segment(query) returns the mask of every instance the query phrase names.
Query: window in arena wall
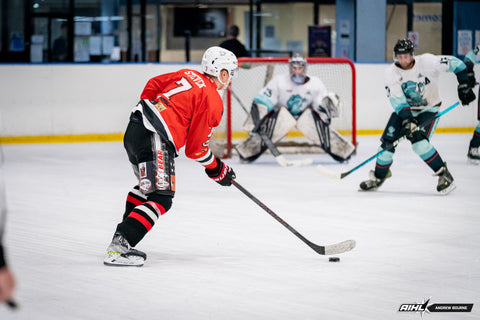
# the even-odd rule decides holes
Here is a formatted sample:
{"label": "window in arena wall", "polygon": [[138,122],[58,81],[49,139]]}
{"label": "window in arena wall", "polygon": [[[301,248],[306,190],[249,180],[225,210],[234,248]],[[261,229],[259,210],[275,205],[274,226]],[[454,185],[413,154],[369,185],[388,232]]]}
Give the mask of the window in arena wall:
{"label": "window in arena wall", "polygon": [[[439,1],[412,1],[407,4],[406,1],[387,1],[390,2],[400,2],[397,4],[387,4],[386,21],[386,51],[385,53],[386,61],[393,62],[393,48],[398,39],[409,38],[414,42],[416,54],[421,54],[427,52],[435,54],[441,54],[442,48],[442,3]],[[408,15],[410,6],[411,16]],[[411,24],[411,30],[407,30]]]}
{"label": "window in arena wall", "polygon": [[284,51],[291,51],[300,52],[305,56],[308,52],[308,26],[313,25],[313,4],[309,3],[288,3],[286,4],[266,4],[262,5],[262,34],[261,49],[265,50]]}
{"label": "window in arena wall", "polygon": [[[285,52],[299,52],[306,56],[308,55],[309,27],[314,25],[314,3],[287,3],[285,4],[262,4],[261,18],[262,22],[261,37],[262,35],[261,49]],[[336,35],[335,26],[335,16],[336,14],[335,5],[319,5],[318,14],[320,26],[331,26],[331,32],[332,48],[335,48],[335,39]],[[285,56],[285,53],[280,53],[279,56]],[[331,55],[334,56],[334,51]]]}
{"label": "window in arena wall", "polygon": [[[3,35],[2,28],[0,25],[0,54],[3,50]],[[0,4],[0,16],[1,20],[5,19],[3,17],[3,4],[4,3]]]}
{"label": "window in arena wall", "polygon": [[[187,32],[189,32],[189,42],[191,50],[199,50],[203,51],[207,48],[211,46],[217,45],[226,38],[227,26],[230,14],[230,10],[225,6],[202,6],[201,8],[189,6],[162,6],[162,19],[164,23],[165,50],[179,50],[182,60],[185,61],[185,48],[187,37]],[[177,51],[176,55],[179,55]]]}
{"label": "window in arena wall", "polygon": [[439,3],[413,3],[413,28],[414,35],[419,37],[416,43],[415,53],[419,54],[426,53],[426,52],[434,54],[441,54],[442,50],[442,3],[438,2]]}
{"label": "window in arena wall", "polygon": [[76,0],[74,6],[74,40],[73,38],[74,53],[73,62],[108,62],[120,60],[119,45],[119,23],[125,20],[125,17],[119,15],[119,11],[120,1],[113,1],[108,4],[99,0],[90,1]]}
{"label": "window in arena wall", "polygon": [[408,10],[407,5],[403,4],[389,4],[386,8],[386,45],[385,60],[389,62],[393,62],[393,50],[396,43],[398,39],[402,39],[407,37],[407,33],[408,25],[407,27],[408,17],[407,19]]}
{"label": "window in arena wall", "polygon": [[25,52],[25,41],[26,43],[23,20],[24,22],[24,3],[21,1],[14,1],[9,3],[7,13],[8,24],[7,27],[8,47],[5,48],[6,51],[13,52]]}

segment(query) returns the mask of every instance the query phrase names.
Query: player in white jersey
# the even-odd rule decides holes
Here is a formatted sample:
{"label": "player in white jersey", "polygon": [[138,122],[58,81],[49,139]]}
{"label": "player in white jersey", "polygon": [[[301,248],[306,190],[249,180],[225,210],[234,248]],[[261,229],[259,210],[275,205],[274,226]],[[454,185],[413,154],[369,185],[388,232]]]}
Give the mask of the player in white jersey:
{"label": "player in white jersey", "polygon": [[3,152],[0,145],[0,305],[4,302],[10,303],[10,306],[12,306],[11,298],[15,288],[15,279],[11,270],[7,263],[6,258],[4,251],[3,240],[3,232],[5,227],[7,211],[3,177]]}
{"label": "player in white jersey", "polygon": [[[479,121],[474,131],[472,139],[470,140],[469,149],[467,155],[470,161],[474,164],[480,164],[480,149],[479,151],[480,143],[480,96],[479,101],[477,105],[477,118]],[[474,87],[476,82],[474,71],[474,66],[480,53],[480,44],[475,49],[467,53],[464,60],[467,67],[468,75],[469,86]]]}
{"label": "player in white jersey", "polygon": [[[438,178],[437,191],[443,194],[447,194],[455,188],[454,180],[441,157],[429,140],[433,134],[439,119],[434,117],[440,109],[441,101],[437,84],[441,72],[453,72],[457,76],[458,84],[458,94],[463,106],[475,100],[475,95],[469,83],[466,65],[458,58],[451,56],[444,56],[425,54],[413,57],[413,43],[409,40],[398,40],[394,48],[394,64],[388,67],[385,73],[385,89],[390,102],[394,110],[381,137],[382,142],[379,151],[391,146],[393,142],[405,135],[412,144],[412,148],[431,169]],[[361,190],[375,190],[382,185],[386,178],[391,176],[390,167],[393,161],[395,147],[378,156],[375,169],[370,172],[370,179],[360,183]]]}
{"label": "player in white jersey", "polygon": [[355,149],[353,145],[344,138],[337,132],[329,127],[332,117],[338,117],[340,104],[339,98],[335,93],[329,92],[323,82],[318,77],[306,75],[307,62],[303,57],[297,54],[289,60],[289,73],[277,75],[255,96],[246,126],[250,133],[248,138],[236,147],[241,159],[248,162],[255,161],[272,143],[277,143],[295,126],[309,139],[313,141],[316,145],[320,146],[336,160],[342,162],[350,158]]}

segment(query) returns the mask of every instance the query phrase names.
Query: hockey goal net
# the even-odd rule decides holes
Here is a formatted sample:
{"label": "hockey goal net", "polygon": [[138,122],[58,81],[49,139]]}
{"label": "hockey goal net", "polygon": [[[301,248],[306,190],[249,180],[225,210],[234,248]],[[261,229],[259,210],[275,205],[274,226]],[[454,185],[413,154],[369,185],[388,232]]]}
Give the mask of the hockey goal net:
{"label": "hockey goal net", "polygon": [[[221,124],[214,132],[211,142],[212,151],[219,157],[227,158],[236,153],[234,149],[235,144],[247,138],[248,133],[243,127],[249,113],[253,99],[258,93],[275,75],[289,72],[288,58],[239,58],[240,69],[238,77],[234,78],[230,89],[225,90],[223,97],[224,105],[224,112]],[[343,58],[307,58],[307,75],[316,76],[322,80],[329,91],[335,92],[340,98],[341,104],[340,117],[332,119],[331,126],[356,145],[355,67],[349,59]],[[321,152],[320,148],[312,145],[299,131],[292,131],[277,145],[282,153],[302,153]]]}

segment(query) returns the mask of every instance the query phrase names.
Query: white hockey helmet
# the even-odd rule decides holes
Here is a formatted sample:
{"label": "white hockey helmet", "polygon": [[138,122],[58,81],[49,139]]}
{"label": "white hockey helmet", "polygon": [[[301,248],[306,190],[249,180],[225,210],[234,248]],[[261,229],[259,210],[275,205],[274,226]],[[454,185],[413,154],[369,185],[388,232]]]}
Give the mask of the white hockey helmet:
{"label": "white hockey helmet", "polygon": [[222,70],[226,70],[229,75],[229,80],[227,81],[227,85],[230,81],[230,79],[238,74],[238,62],[236,56],[230,51],[223,48],[216,46],[214,46],[207,49],[204,54],[202,59],[201,66],[203,73],[211,75],[216,77],[220,80],[219,76]]}
{"label": "white hockey helmet", "polygon": [[[303,84],[306,77],[306,71],[307,63],[305,59],[298,53],[296,53],[290,58],[289,62],[290,72],[292,81],[297,84]],[[303,73],[301,74],[296,74],[292,71],[294,66],[299,66],[303,67]]]}

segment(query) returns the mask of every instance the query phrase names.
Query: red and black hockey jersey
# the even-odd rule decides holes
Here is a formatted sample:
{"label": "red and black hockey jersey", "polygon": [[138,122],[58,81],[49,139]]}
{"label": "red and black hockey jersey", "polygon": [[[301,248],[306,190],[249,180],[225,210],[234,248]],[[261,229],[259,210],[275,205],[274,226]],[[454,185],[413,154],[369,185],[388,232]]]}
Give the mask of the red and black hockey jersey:
{"label": "red and black hockey jersey", "polygon": [[184,145],[186,156],[199,162],[207,168],[214,168],[216,163],[209,146],[209,141],[212,135],[212,130],[220,124],[223,111],[223,104],[214,81],[202,73],[189,69],[183,69],[179,71],[160,75],[149,80],[141,95],[141,101],[134,109],[142,112],[145,127],[171,142],[175,147],[177,153]]}

